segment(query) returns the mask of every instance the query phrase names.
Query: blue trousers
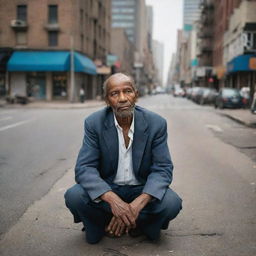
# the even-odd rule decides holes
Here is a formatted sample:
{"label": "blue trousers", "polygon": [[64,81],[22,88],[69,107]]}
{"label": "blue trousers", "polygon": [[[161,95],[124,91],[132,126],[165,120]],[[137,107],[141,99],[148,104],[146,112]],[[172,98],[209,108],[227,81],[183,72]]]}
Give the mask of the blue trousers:
{"label": "blue trousers", "polygon": [[[99,242],[105,234],[105,228],[109,223],[113,215],[110,208],[109,204],[103,201],[96,203],[91,200],[87,192],[78,183],[65,192],[65,203],[73,215],[75,223],[83,222],[86,232],[86,239],[88,243],[93,244]],[[167,229],[170,221],[176,217],[182,208],[182,201],[178,195],[172,190],[168,188],[162,200],[160,201],[156,199],[149,202],[146,206],[140,213],[136,222],[137,227],[151,240],[156,240],[159,238],[161,229]],[[142,185],[132,186],[127,185],[123,186],[119,186],[113,183],[112,187],[112,191],[116,193],[121,199],[128,203],[132,202],[137,197],[142,193],[143,187]]]}

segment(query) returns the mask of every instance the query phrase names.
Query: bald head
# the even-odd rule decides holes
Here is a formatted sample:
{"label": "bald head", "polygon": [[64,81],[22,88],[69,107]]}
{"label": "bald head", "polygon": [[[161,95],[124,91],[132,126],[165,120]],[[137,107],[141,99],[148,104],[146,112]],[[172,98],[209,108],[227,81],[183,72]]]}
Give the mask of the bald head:
{"label": "bald head", "polygon": [[104,82],[103,87],[104,98],[106,99],[108,93],[108,89],[110,84],[121,84],[123,83],[131,85],[133,87],[134,91],[137,91],[134,80],[129,76],[122,73],[116,73],[112,75]]}

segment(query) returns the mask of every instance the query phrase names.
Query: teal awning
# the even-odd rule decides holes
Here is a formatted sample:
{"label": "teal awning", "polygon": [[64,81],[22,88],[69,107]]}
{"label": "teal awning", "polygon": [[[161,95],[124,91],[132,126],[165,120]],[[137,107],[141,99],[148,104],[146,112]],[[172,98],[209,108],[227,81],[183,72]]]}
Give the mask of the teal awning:
{"label": "teal awning", "polygon": [[[8,62],[7,66],[7,70],[11,72],[14,71],[22,71],[26,72],[35,71],[47,71],[51,72],[60,71],[70,71],[70,51],[15,51],[12,55]],[[96,67],[91,59],[79,53],[74,52],[74,68],[75,72],[81,72],[93,75],[96,75]]]}
{"label": "teal awning", "polygon": [[96,67],[93,61],[87,57],[79,53],[75,52],[74,53],[74,59],[75,71],[78,72],[83,72],[88,74],[95,75],[97,74]]}
{"label": "teal awning", "polygon": [[227,66],[227,70],[229,73],[243,71],[255,71],[255,68],[252,67],[250,63],[250,60],[256,58],[256,55],[254,54],[249,54],[247,55],[240,55],[234,58],[229,62],[228,62]]}

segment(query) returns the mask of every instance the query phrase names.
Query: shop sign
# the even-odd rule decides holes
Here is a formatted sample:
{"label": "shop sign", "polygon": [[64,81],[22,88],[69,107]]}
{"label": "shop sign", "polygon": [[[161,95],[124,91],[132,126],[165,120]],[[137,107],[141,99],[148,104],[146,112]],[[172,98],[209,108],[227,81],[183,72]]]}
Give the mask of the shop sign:
{"label": "shop sign", "polygon": [[251,59],[250,57],[249,64],[249,68],[253,70],[256,70],[256,57],[252,57]]}

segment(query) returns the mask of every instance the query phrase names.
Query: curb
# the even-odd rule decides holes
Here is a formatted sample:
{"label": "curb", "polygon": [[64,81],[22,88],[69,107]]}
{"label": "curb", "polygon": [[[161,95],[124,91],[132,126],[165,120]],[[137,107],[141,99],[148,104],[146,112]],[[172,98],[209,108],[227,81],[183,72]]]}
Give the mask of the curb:
{"label": "curb", "polygon": [[87,104],[86,103],[83,105],[79,105],[73,104],[75,105],[69,104],[50,104],[52,103],[46,104],[38,104],[28,103],[27,105],[17,104],[0,104],[0,108],[17,109],[15,108],[32,109],[83,109],[99,107],[106,105],[105,104],[104,100],[103,102]]}
{"label": "curb", "polygon": [[231,115],[225,113],[221,113],[221,115],[226,117],[238,123],[248,127],[251,128],[256,128],[256,123],[249,123],[242,120],[238,118]]}

